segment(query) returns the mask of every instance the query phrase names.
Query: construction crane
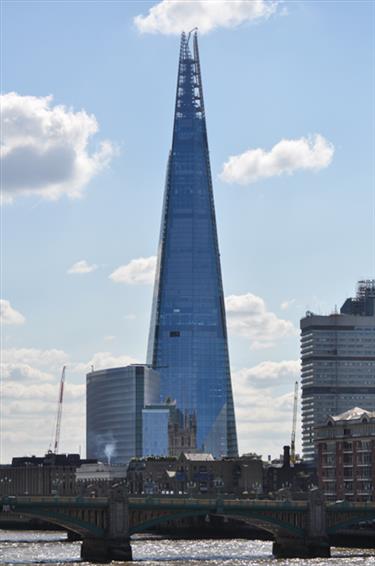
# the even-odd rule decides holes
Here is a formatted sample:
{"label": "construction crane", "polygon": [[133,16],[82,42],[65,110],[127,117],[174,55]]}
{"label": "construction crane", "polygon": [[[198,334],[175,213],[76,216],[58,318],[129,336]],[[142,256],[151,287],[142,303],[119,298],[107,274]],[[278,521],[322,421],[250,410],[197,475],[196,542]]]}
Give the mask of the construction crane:
{"label": "construction crane", "polygon": [[60,436],[61,421],[63,401],[65,374],[66,366],[63,366],[60,384],[57,413],[56,425],[55,434],[54,445],[52,453],[57,454],[58,452]]}
{"label": "construction crane", "polygon": [[296,427],[297,419],[297,415],[298,393],[298,383],[296,380],[295,384],[294,393],[293,415],[292,433],[291,436],[291,457],[290,459],[292,464],[294,464],[296,460],[295,445]]}

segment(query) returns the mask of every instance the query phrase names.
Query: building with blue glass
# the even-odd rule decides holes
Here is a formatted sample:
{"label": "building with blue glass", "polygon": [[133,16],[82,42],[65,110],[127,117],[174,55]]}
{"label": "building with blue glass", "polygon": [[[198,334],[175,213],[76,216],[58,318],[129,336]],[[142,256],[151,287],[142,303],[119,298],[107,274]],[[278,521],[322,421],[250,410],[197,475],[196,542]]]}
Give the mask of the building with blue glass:
{"label": "building with blue glass", "polygon": [[160,394],[160,385],[158,372],[145,365],[139,364],[133,364],[129,366],[92,371],[86,375],[86,424],[87,458],[93,458],[116,464],[126,464],[134,457],[141,457],[143,453],[142,422],[142,411],[145,406],[158,402]]}
{"label": "building with blue glass", "polygon": [[194,32],[192,52],[189,45],[190,36],[182,33],[178,74],[172,146],[168,161],[158,257],[148,349],[148,363],[161,374],[161,399],[168,397],[175,399],[179,409],[195,415],[197,427],[197,450],[211,453],[216,457],[237,455],[237,441],[228,352],[226,320],[210,166],[197,36]]}

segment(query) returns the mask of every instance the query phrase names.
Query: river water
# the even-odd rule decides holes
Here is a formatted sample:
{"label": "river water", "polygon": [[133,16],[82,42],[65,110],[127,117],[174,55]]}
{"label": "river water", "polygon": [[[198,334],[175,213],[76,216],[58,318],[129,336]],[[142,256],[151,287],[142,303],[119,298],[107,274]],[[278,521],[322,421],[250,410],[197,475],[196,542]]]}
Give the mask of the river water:
{"label": "river water", "polygon": [[[273,558],[271,553],[272,543],[263,541],[251,541],[242,539],[222,540],[169,540],[164,538],[142,535],[138,535],[132,538],[133,564],[142,566],[263,566],[271,564],[279,566],[375,566],[375,550],[332,548],[332,559],[299,559],[277,560]],[[92,563],[80,562],[80,542],[67,542],[65,533],[59,532],[33,531],[12,531],[0,530],[0,566],[41,564],[55,566],[73,566],[77,563],[81,566],[87,566]]]}

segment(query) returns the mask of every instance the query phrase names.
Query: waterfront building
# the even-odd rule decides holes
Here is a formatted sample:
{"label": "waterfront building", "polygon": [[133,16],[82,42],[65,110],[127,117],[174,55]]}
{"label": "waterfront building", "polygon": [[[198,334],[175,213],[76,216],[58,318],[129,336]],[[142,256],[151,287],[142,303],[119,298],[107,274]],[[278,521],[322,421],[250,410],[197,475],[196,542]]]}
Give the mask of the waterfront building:
{"label": "waterfront building", "polygon": [[310,489],[318,484],[316,469],[308,463],[303,461],[298,461],[292,462],[290,455],[290,446],[284,446],[283,451],[283,456],[278,460],[268,461],[263,464],[264,470],[264,481],[263,488],[265,493],[274,493],[281,490],[292,497],[295,497],[302,492],[306,492]]}
{"label": "waterfront building", "polygon": [[143,450],[142,425],[142,411],[145,405],[159,402],[160,382],[158,373],[146,365],[133,364],[125,367],[113,368],[94,371],[87,374],[86,413],[87,458],[96,458],[107,463],[122,464],[127,464],[132,457],[136,456],[141,457]]}
{"label": "waterfront building", "polygon": [[111,486],[117,483],[121,483],[126,481],[127,465],[119,464],[110,464],[102,462],[96,462],[98,463],[84,464],[79,468],[77,468],[75,476],[76,486],[76,490],[80,495],[101,496],[108,496]]}
{"label": "waterfront building", "polygon": [[197,430],[197,450],[211,453],[216,457],[237,455],[237,442],[228,351],[225,311],[209,156],[197,36],[194,32],[192,52],[189,45],[190,37],[182,33],[178,73],[172,147],[168,162],[158,258],[148,348],[148,363],[161,373],[161,398],[171,397],[176,400],[178,408],[184,413],[195,414]]}
{"label": "waterfront building", "polygon": [[81,459],[79,454],[56,454],[49,452],[44,457],[31,456],[13,457],[11,465],[0,465],[0,496],[10,495],[15,496],[29,495],[34,496],[63,495],[72,495],[76,494],[75,476],[76,472],[82,465],[91,464],[95,464],[95,459],[85,460]]}
{"label": "waterfront building", "polygon": [[371,411],[375,411],[375,280],[359,281],[356,297],[347,299],[339,312],[327,316],[315,315],[309,311],[301,321],[302,395],[302,433],[303,455],[306,460],[312,461],[315,457],[314,444],[315,427],[325,422],[328,416],[343,413],[356,405]]}
{"label": "waterfront building", "polygon": [[230,458],[214,459],[212,454],[202,453],[188,453],[184,452],[177,457],[132,459],[128,466],[127,479],[130,494],[140,494],[144,493],[181,494],[197,495],[202,494],[230,494],[238,496],[245,494],[260,495],[263,491],[263,465],[260,457],[245,455],[239,458]]}
{"label": "waterfront building", "polygon": [[336,416],[330,416],[325,423],[316,428],[316,436],[315,441],[318,457],[318,474],[320,485],[324,492],[327,499],[333,501],[345,499],[351,501],[375,501],[375,411],[369,411],[356,407]]}

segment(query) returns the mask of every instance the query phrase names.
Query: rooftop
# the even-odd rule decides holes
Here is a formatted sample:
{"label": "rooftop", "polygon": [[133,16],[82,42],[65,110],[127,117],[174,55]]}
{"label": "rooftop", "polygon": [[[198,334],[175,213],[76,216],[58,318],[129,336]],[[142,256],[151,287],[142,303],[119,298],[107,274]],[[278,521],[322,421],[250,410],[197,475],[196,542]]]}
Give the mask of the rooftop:
{"label": "rooftop", "polygon": [[213,461],[214,459],[213,455],[209,453],[183,453],[184,458],[191,461]]}
{"label": "rooftop", "polygon": [[359,407],[355,407],[339,415],[330,417],[333,421],[337,422],[342,421],[356,421],[361,420],[365,416],[370,419],[375,418],[375,411],[370,411],[363,409]]}

